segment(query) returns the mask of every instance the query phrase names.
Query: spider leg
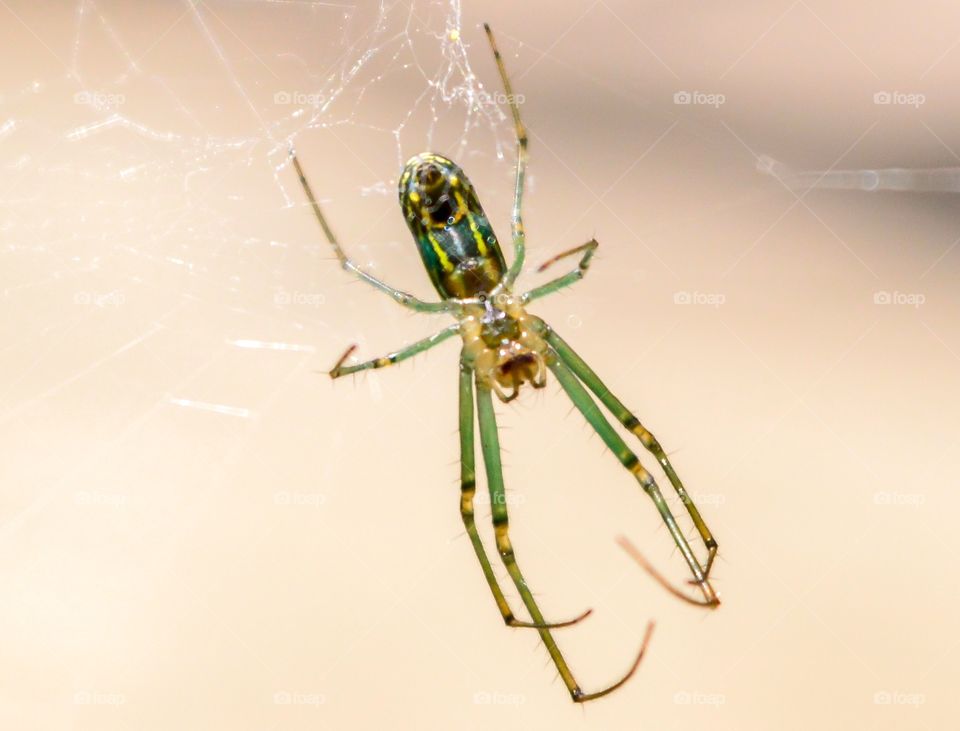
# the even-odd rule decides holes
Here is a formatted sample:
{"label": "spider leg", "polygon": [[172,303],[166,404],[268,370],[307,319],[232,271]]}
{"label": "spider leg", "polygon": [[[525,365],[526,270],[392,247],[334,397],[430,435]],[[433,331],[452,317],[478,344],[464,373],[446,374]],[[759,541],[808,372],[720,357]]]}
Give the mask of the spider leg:
{"label": "spider leg", "polygon": [[708,553],[704,574],[708,578],[718,549],[718,544],[707,526],[693,500],[688,493],[659,442],[606,386],[589,366],[560,336],[551,329],[547,332],[546,339],[562,360],[627,430],[637,436],[643,445],[655,458],[661,466],[686,509],[703,541]]}
{"label": "spider leg", "polygon": [[716,606],[720,603],[708,579],[705,571],[694,554],[686,538],[680,529],[653,476],[643,467],[638,458],[608,422],[584,387],[555,351],[548,353],[548,365],[567,395],[608,447],[617,457],[621,463],[635,478],[656,506],[673,539],[693,574],[694,582],[704,594],[704,606]]}
{"label": "spider leg", "polygon": [[545,623],[536,601],[519,568],[509,536],[509,528],[497,426],[490,388],[478,380],[476,384],[477,392],[477,407],[482,450],[489,491],[497,549],[521,597],[537,627],[540,636],[574,702],[586,702],[610,693],[628,680],[636,670],[643,656],[651,635],[653,624],[648,625],[641,648],[632,666],[622,678],[612,685],[597,692],[585,694],[579,686]]}
{"label": "spider leg", "polygon": [[589,609],[574,619],[556,623],[520,621],[516,619],[500,587],[481,540],[476,526],[474,514],[474,497],[476,489],[474,430],[473,369],[461,359],[460,371],[459,426],[461,458],[461,492],[460,511],[463,522],[495,601],[504,621],[508,626],[544,629],[570,626],[584,619],[593,611]]}
{"label": "spider leg", "polygon": [[306,177],[295,153],[291,147],[290,157],[300,182],[313,210],[328,241],[332,247],[342,267],[391,297],[401,305],[418,312],[449,312],[452,308],[447,302],[432,303],[423,301],[410,294],[397,289],[361,269],[347,256],[337,240],[323,213]]}
{"label": "spider leg", "polygon": [[545,296],[579,281],[584,278],[589,268],[592,257],[599,244],[594,238],[586,243],[563,252],[553,257],[542,264],[537,271],[541,272],[563,258],[584,252],[575,269],[568,273],[535,288],[523,294],[521,300],[524,304],[528,302]]}
{"label": "spider leg", "polygon": [[667,591],[683,601],[699,606],[717,607],[720,602],[719,597],[712,601],[707,601],[691,597],[683,591],[676,587],[660,573],[626,537],[620,535],[616,541],[628,554],[638,564],[656,581]]}
{"label": "spider leg", "polygon": [[356,349],[357,345],[350,345],[328,374],[334,379],[363,370],[383,368],[404,360],[427,350],[444,341],[459,331],[459,324],[455,323],[432,335],[414,343],[400,350],[387,355],[354,365],[344,365],[345,361]]}
{"label": "spider leg", "polygon": [[503,283],[509,289],[517,278],[523,267],[525,256],[525,234],[522,219],[522,202],[524,187],[528,140],[527,133],[521,118],[518,103],[490,26],[485,23],[484,27],[491,47],[511,110],[517,139],[517,164],[514,202],[511,223],[511,228],[514,250],[514,260],[504,278]]}

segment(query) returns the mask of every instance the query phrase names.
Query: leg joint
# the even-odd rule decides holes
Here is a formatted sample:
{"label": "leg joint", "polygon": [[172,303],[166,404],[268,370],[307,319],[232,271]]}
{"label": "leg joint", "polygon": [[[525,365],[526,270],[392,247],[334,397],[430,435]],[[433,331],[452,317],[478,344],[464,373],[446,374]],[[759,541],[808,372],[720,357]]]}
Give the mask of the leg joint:
{"label": "leg joint", "polygon": [[475,481],[471,479],[462,480],[461,487],[461,492],[460,511],[464,521],[468,525],[474,523],[474,507]]}
{"label": "leg joint", "polygon": [[507,562],[509,563],[514,561],[514,551],[508,533],[506,523],[499,525],[495,525],[495,541],[499,555]]}
{"label": "leg joint", "polygon": [[[654,477],[644,468],[635,455],[631,455],[632,459],[632,464],[628,467],[646,492],[656,485]],[[626,465],[626,461],[623,463]]]}

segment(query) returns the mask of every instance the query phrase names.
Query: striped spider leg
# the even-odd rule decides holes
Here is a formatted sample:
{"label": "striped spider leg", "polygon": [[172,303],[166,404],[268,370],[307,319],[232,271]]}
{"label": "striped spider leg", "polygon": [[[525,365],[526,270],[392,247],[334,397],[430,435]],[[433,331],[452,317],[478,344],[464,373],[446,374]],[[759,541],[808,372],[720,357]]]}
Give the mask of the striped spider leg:
{"label": "striped spider leg", "polygon": [[[536,629],[574,702],[582,702],[602,697],[621,686],[635,673],[649,642],[654,624],[648,623],[639,651],[627,672],[616,682],[596,692],[583,692],[550,631],[575,624],[586,617],[590,611],[563,622],[547,622],[520,569],[510,537],[499,436],[493,396],[505,404],[518,397],[524,384],[543,389],[549,371],[592,427],[654,503],[704,598],[697,600],[671,585],[623,538],[620,544],[665,588],[689,602],[714,607],[720,603],[708,579],[718,546],[658,441],[605,385],[583,359],[541,319],[527,312],[524,305],[583,279],[598,245],[595,239],[546,261],[540,271],[571,255],[581,255],[576,269],[520,295],[513,294],[513,286],[523,266],[525,251],[522,205],[527,154],[527,136],[505,67],[489,26],[484,26],[509,103],[517,140],[517,168],[511,227],[514,261],[508,268],[498,241],[471,182],[454,161],[427,151],[408,160],[399,178],[400,205],[426,271],[441,301],[424,302],[362,271],[346,255],[331,230],[293,152],[291,158],[307,198],[341,266],[410,309],[423,312],[445,312],[457,320],[439,332],[388,355],[356,364],[346,363],[356,348],[352,345],[329,372],[333,379],[361,371],[386,367],[423,352],[458,334],[462,341],[459,374],[459,425],[461,460],[460,510],[463,523],[503,621],[509,626]],[[479,425],[480,447],[489,494],[497,552],[532,621],[517,620],[501,588],[476,527],[473,507],[476,487],[475,425]],[[600,410],[595,398],[656,458],[686,508],[707,549],[707,561],[701,565],[654,479]]]}
{"label": "striped spider leg", "polygon": [[[586,363],[558,336],[551,332],[551,342],[563,362],[575,373],[626,428],[637,436],[643,445],[658,461],[688,512],[703,541],[708,553],[705,565],[701,566],[687,545],[674,520],[670,520],[661,512],[676,542],[678,533],[683,541],[677,543],[694,576],[693,583],[699,586],[704,595],[703,605],[716,607],[720,601],[709,583],[709,574],[717,551],[718,545],[656,438],[641,423],[609,390]],[[525,235],[522,220],[522,200],[527,159],[528,138],[525,126],[522,121],[517,100],[490,26],[484,25],[514,121],[518,155],[512,229],[515,257],[514,262],[500,286],[509,291],[523,265],[525,250]],[[565,275],[525,293],[522,297],[523,303],[545,296],[576,282],[585,276],[598,243],[594,240],[564,252],[543,263],[539,268],[541,272],[565,257],[582,253],[577,268]],[[663,577],[644,561],[642,565],[661,583],[673,593],[679,593]],[[680,593],[688,601],[697,602]],[[568,394],[573,398],[571,391],[565,387]],[[655,482],[653,488],[659,496]],[[598,423],[590,422],[597,429]]]}

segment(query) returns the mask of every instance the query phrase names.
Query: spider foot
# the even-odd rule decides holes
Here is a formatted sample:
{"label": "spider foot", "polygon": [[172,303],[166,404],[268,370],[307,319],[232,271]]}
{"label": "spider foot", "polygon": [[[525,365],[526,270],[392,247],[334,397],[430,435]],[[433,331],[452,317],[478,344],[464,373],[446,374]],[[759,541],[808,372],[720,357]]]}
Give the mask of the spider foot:
{"label": "spider foot", "polygon": [[[699,588],[704,593],[704,598],[700,599],[689,596],[669,582],[642,554],[627,538],[622,536],[617,539],[618,544],[656,581],[671,594],[688,603],[713,609],[719,606],[721,602],[709,581],[708,575],[709,569],[702,579],[691,579],[688,583]],[[709,560],[708,567],[713,563]]]}
{"label": "spider foot", "polygon": [[527,622],[518,620],[512,616],[504,619],[507,626],[521,628],[548,629],[553,629],[567,627],[576,624],[585,619],[592,614],[592,607],[573,619],[554,623],[546,622],[539,623],[535,622]]}
{"label": "spider foot", "polygon": [[607,695],[620,687],[624,684],[633,676],[640,664],[643,658],[651,637],[655,625],[652,620],[647,626],[640,650],[630,669],[626,673],[620,680],[605,689],[591,693],[583,693],[579,686],[571,690],[571,696],[573,701],[577,703],[584,703]]}
{"label": "spider foot", "polygon": [[329,372],[330,377],[334,380],[343,374],[343,366],[346,361],[357,349],[358,345],[354,344],[347,348],[347,349]]}

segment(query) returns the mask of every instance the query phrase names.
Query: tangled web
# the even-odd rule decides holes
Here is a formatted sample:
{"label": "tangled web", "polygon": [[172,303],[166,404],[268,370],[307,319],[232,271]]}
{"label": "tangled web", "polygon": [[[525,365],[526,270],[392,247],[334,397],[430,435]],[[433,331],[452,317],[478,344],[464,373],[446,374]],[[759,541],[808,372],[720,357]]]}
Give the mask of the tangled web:
{"label": "tangled web", "polygon": [[[99,327],[119,330],[115,350],[97,356],[99,364],[175,325],[177,313],[199,300],[248,315],[244,327],[225,325],[231,347],[288,348],[279,334],[260,340],[250,315],[263,291],[268,305],[298,287],[322,299],[316,283],[296,281],[289,258],[310,250],[317,265],[330,254],[321,248],[319,230],[308,246],[300,234],[284,230],[283,210],[304,204],[289,165],[289,149],[317,152],[304,164],[335,184],[318,192],[323,199],[387,198],[394,207],[395,175],[408,155],[434,146],[457,156],[503,157],[510,131],[499,105],[473,71],[464,35],[479,39],[474,22],[464,30],[460,0],[382,0],[378,3],[263,0],[133,4],[103,0],[78,0],[72,7],[7,10],[15,41],[9,51],[24,62],[13,66],[0,87],[0,201],[4,259],[5,339],[24,367],[52,339],[96,323],[103,313],[123,307],[142,309],[117,327],[104,320]],[[357,150],[351,175],[334,175],[322,167],[324,146]],[[278,315],[297,318],[301,327],[330,327],[309,300]],[[78,377],[68,369],[66,376],[26,400],[48,395]],[[173,388],[168,401],[182,406],[197,402]],[[266,269],[273,277],[274,287],[248,284]],[[223,413],[246,416],[249,409],[227,407]]]}
{"label": "tangled web", "polygon": [[[470,133],[479,128],[492,132],[496,152],[503,154],[496,128],[504,116],[472,71],[461,31],[460,0],[429,0],[409,4],[383,1],[375,8],[325,2],[287,3],[294,8],[286,18],[270,17],[282,37],[282,24],[298,29],[282,39],[281,48],[271,48],[272,60],[253,48],[227,24],[228,13],[238,13],[245,3],[225,2],[215,11],[216,4],[189,3],[170,29],[193,20],[192,36],[207,45],[209,63],[219,69],[220,78],[235,89],[240,109],[247,107],[253,129],[246,134],[228,135],[210,125],[164,73],[150,71],[137,52],[125,43],[107,13],[95,0],[79,0],[67,80],[77,86],[72,100],[95,120],[65,129],[65,140],[76,141],[93,138],[115,128],[124,128],[147,141],[169,143],[178,159],[141,167],[122,166],[113,174],[124,179],[179,167],[184,177],[214,162],[218,156],[240,150],[250,156],[283,157],[298,135],[308,129],[360,126],[392,136],[396,144],[398,166],[405,131],[412,118],[426,123],[415,131],[431,145],[440,116],[458,115],[461,133],[454,152],[462,154],[471,140]],[[364,100],[397,83],[411,82],[421,87],[417,96],[405,99],[410,108],[390,127],[366,112]],[[83,65],[90,33],[98,33],[96,49],[102,52],[104,40],[112,47],[119,72],[109,86],[90,77]],[[180,123],[169,124],[132,109],[140,82],[156,87],[147,92],[166,100]],[[297,89],[282,74],[284,65],[305,71]],[[324,51],[305,57],[289,48],[302,46],[304,38]],[[35,81],[18,95],[22,98],[44,91],[43,82]],[[17,118],[7,118],[0,134],[10,134],[18,125]],[[228,47],[233,39],[246,53],[238,61]],[[256,63],[273,79],[249,73]],[[272,0],[263,0],[253,5],[276,6]]]}

